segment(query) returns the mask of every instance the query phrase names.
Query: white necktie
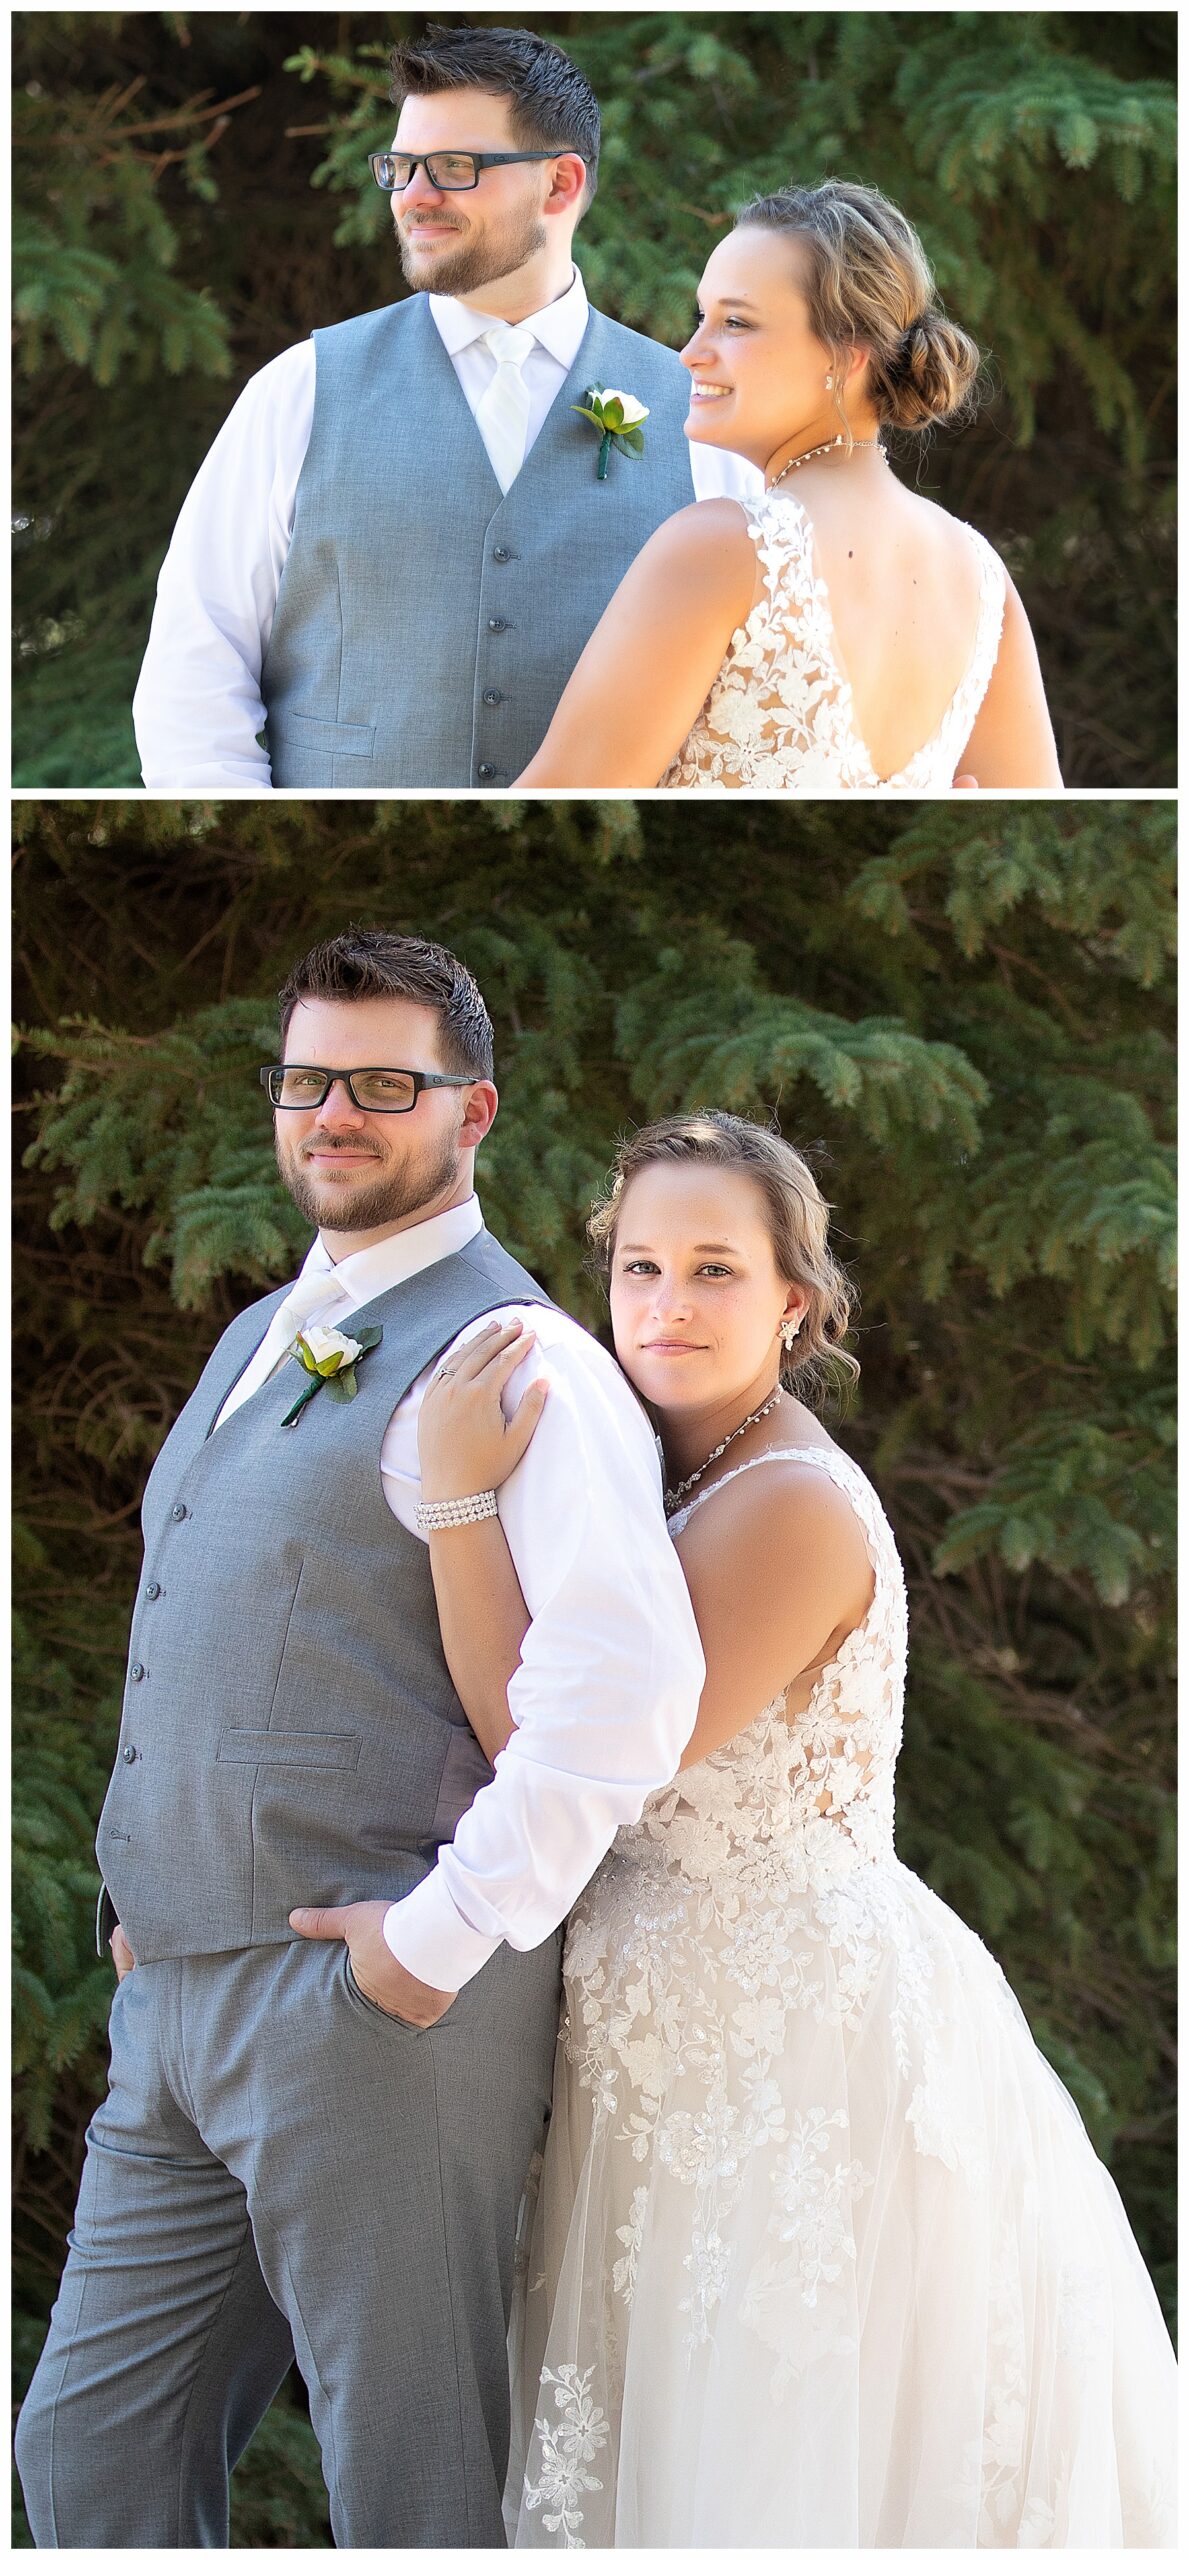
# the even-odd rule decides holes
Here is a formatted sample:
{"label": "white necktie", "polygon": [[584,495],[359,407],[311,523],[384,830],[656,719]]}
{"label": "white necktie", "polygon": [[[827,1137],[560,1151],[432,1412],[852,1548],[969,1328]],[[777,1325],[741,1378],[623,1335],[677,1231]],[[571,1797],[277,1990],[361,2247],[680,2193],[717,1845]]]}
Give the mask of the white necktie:
{"label": "white necktie", "polygon": [[342,1313],[349,1302],[334,1270],[315,1270],[302,1273],[281,1306],[276,1310],[262,1342],[221,1408],[215,1428],[220,1427],[270,1376],[314,1314]]}
{"label": "white necktie", "polygon": [[496,369],[474,412],[492,466],[502,491],[506,493],[524,461],[530,412],[530,395],[521,370],[536,341],[531,331],[498,323],[482,334],[496,361]]}

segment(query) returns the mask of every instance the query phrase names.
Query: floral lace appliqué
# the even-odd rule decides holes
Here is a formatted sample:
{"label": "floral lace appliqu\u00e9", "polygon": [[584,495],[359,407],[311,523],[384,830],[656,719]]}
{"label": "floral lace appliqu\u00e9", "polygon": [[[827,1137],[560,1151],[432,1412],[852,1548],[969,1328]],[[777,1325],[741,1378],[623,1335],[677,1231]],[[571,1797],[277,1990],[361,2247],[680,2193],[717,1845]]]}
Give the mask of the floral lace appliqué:
{"label": "floral lace appliqu\u00e9", "polygon": [[[901,1729],[908,1618],[903,1577],[891,1533],[871,1487],[840,1451],[775,1451],[746,1465],[793,1462],[816,1467],[844,1486],[863,1526],[876,1581],[869,1613],[820,1674],[806,1707],[790,1720],[781,1695],[752,1725],[651,1798],[576,1905],[567,1939],[563,2045],[609,2134],[643,2167],[690,2191],[692,2225],[681,2310],[690,2354],[706,2343],[732,2272],[730,2230],[744,2178],[757,2152],[771,2153],[771,2246],[748,2291],[746,2317],[763,2333],[776,2295],[806,2301],[807,2268],[813,2265],[814,2356],[828,2338],[821,2297],[854,2254],[844,2214],[870,2181],[861,2162],[824,2170],[819,2157],[841,2119],[818,2109],[789,2122],[777,2068],[796,2014],[854,2025],[890,1945],[896,1972],[893,2015],[898,2054],[922,2119],[921,2148],[955,2148],[938,2137],[923,1988],[932,1966],[910,1930],[889,1925],[879,1882],[893,1856],[893,1776]],[[637,2182],[614,2287],[630,2300],[649,2189]],[[675,1517],[676,1536],[695,1509],[745,1469],[735,1469]],[[788,2342],[781,2338],[782,2371],[790,2370]]]}
{"label": "floral lace appliqu\u00e9", "polygon": [[827,590],[816,571],[811,521],[796,499],[767,492],[759,498],[741,501],[764,574],[764,592],[732,642],[691,733],[661,780],[661,789],[743,788],[817,794],[851,788],[902,791],[951,787],[957,755],[968,738],[989,684],[999,647],[1006,589],[1002,563],[980,534],[967,525],[961,528],[978,550],[981,594],[971,660],[936,731],[895,775],[879,777],[856,726],[851,689],[839,666]]}
{"label": "floral lace appliqu\u00e9", "polygon": [[[885,2385],[897,2402],[885,2490],[910,2501],[926,2491],[930,2547],[1069,2547],[1097,2478],[1096,2430],[1121,2353],[1112,2256],[1063,2184],[1064,2130],[1014,1996],[992,1954],[894,1855],[892,1790],[902,1725],[907,1636],[905,1585],[891,1530],[872,1487],[841,1450],[767,1450],[700,1490],[671,1531],[751,1467],[818,1467],[845,1493],[862,1527],[875,1584],[869,1610],[795,1711],[781,1694],[747,1727],[650,1797],[578,1899],[567,1931],[559,2102],[536,2225],[540,2273],[526,2281],[525,2475],[514,2486],[515,2542],[559,2548],[722,2546],[725,2511],[709,2466],[706,2508],[690,2510],[685,2493],[702,2457],[701,2425],[742,2385],[717,2461],[752,2524],[738,2540],[768,2548],[781,2507],[766,2454],[787,2439],[789,2462],[830,2471],[815,2509],[839,2529],[804,2541],[855,2548],[847,2411],[860,2430]],[[1172,2544],[1171,2490],[1155,2445],[1129,2447],[1119,2469],[1124,2544]],[[900,2453],[918,2428],[935,2446],[936,2477],[897,2486]],[[834,2411],[837,2439],[814,2433],[823,2411]],[[1153,2352],[1154,2401],[1167,2388]]]}
{"label": "floral lace appliqu\u00e9", "polygon": [[589,2467],[607,2444],[610,2430],[603,2409],[595,2403],[591,2390],[593,2367],[580,2373],[575,2365],[563,2364],[556,2373],[547,2368],[541,2376],[542,2393],[551,2389],[559,2415],[555,2425],[539,2418],[535,2429],[538,2451],[535,2480],[525,2491],[526,2507],[543,2509],[542,2518],[546,2531],[557,2534],[559,2547],[584,2548],[579,2534],[585,2514],[578,2500],[581,2495],[600,2492],[604,2483]]}

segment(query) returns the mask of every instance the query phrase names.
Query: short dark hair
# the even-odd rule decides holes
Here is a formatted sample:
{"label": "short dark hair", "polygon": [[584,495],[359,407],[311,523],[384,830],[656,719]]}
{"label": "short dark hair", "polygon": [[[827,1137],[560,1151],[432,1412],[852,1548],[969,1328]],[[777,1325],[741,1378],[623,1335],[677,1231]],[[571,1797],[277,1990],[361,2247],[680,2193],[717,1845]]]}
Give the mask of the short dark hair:
{"label": "short dark hair", "polygon": [[494,1069],[494,1030],[482,994],[473,976],[452,952],[432,942],[375,929],[353,927],[315,946],[292,968],[278,995],[282,1052],[294,1007],[305,998],[344,1001],[390,995],[426,1006],[437,1014],[439,1049],[448,1071],[490,1080]]}
{"label": "short dark hair", "polygon": [[527,148],[575,152],[583,159],[587,171],[584,205],[595,196],[602,121],[597,99],[583,73],[557,45],[527,29],[431,23],[420,36],[395,45],[390,58],[393,103],[399,106],[407,96],[422,97],[464,87],[510,99],[513,136]]}

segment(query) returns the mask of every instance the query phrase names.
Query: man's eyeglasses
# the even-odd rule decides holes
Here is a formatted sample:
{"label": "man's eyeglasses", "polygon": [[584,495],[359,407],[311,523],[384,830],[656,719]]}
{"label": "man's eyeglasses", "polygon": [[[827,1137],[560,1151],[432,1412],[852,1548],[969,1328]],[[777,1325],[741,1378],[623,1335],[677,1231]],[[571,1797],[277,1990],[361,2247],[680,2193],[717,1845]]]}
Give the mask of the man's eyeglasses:
{"label": "man's eyeglasses", "polygon": [[556,152],[498,152],[494,153],[436,152],[425,155],[409,155],[387,152],[367,155],[375,183],[387,193],[404,191],[418,166],[424,167],[429,184],[439,191],[460,191],[476,188],[482,171],[492,166],[552,160],[560,155]]}
{"label": "man's eyeglasses", "polygon": [[360,1068],[351,1071],[331,1070],[294,1063],[260,1068],[260,1079],[275,1109],[314,1110],[320,1107],[333,1083],[342,1081],[355,1108],[369,1112],[407,1112],[414,1108],[421,1092],[427,1088],[464,1087],[475,1083],[475,1078],[384,1067]]}

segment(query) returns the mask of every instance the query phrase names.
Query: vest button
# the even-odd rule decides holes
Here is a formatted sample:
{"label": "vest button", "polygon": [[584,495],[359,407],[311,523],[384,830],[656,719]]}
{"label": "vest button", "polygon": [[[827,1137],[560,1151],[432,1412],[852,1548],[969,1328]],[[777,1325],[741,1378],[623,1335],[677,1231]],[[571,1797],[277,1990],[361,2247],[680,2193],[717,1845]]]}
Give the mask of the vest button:
{"label": "vest button", "polygon": [[161,1586],[157,1581],[153,1580],[146,1585],[145,1596],[148,1601],[155,1601],[161,1594]]}
{"label": "vest button", "polygon": [[479,780],[490,780],[494,778],[496,773],[496,768],[488,763],[480,763],[477,769]]}
{"label": "vest button", "polygon": [[504,698],[501,692],[497,689],[489,689],[484,691],[482,698],[485,705],[492,706],[498,705]]}
{"label": "vest button", "polygon": [[171,1517],[176,1522],[181,1522],[188,1516],[186,1504],[180,1502],[172,1506]]}
{"label": "vest button", "polygon": [[139,1683],[145,1676],[145,1667],[140,1662],[135,1662],[130,1665],[129,1675],[132,1681]]}
{"label": "vest button", "polygon": [[493,560],[497,563],[502,565],[507,563],[513,556],[507,548],[498,545],[493,551]]}
{"label": "vest button", "polygon": [[135,1746],[128,1745],[123,1748],[122,1757],[125,1763],[131,1764],[136,1760],[138,1755]]}
{"label": "vest button", "polygon": [[499,617],[493,617],[488,620],[488,628],[490,632],[497,633],[504,631],[508,626],[505,620]]}

